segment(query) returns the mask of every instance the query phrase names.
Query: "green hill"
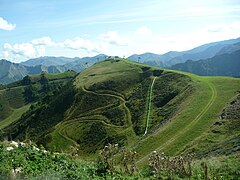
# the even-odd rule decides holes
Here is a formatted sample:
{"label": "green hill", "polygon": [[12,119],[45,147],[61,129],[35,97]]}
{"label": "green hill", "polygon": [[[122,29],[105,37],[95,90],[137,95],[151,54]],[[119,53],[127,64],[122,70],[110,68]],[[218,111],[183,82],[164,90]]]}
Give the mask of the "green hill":
{"label": "green hill", "polygon": [[[62,92],[53,96],[49,97],[48,101],[43,101],[29,111],[17,122],[4,131],[11,133],[11,137],[23,139],[27,136],[43,144],[48,148],[53,149],[66,151],[72,146],[79,146],[82,154],[93,154],[99,149],[110,143],[117,143],[121,145],[131,146],[140,138],[141,138],[146,130],[150,133],[155,130],[162,123],[174,116],[184,98],[192,91],[190,78],[184,75],[165,71],[141,64],[135,64],[130,61],[119,59],[110,59],[96,64],[80,73],[73,82],[64,87]],[[154,90],[150,96],[151,86],[155,76]],[[147,119],[148,115],[151,118]]]}
{"label": "green hill", "polygon": [[19,81],[6,85],[0,87],[0,128],[4,128],[21,117],[25,112],[29,110],[30,106],[40,99],[56,91],[66,84],[70,80],[74,77],[76,73],[71,71],[60,74],[52,74],[42,73],[41,75],[27,76],[24,77],[23,80]]}
{"label": "green hill", "polygon": [[[171,156],[192,151],[200,154],[204,154],[202,146],[212,147],[218,142],[228,141],[229,136],[224,135],[223,139],[218,139],[214,135],[212,141],[205,141],[204,138],[211,136],[210,129],[218,120],[223,110],[237,95],[240,88],[240,79],[227,77],[202,77],[188,73],[160,69],[122,59],[110,59],[98,63],[84,70],[59,91],[43,98],[30,108],[20,119],[9,126],[3,129],[2,138],[6,137],[23,140],[30,139],[35,141],[39,144],[43,144],[46,148],[59,151],[70,152],[74,149],[78,149],[77,152],[81,158],[93,158],[99,150],[109,143],[113,144],[117,143],[121,147],[125,147],[138,151],[137,164],[141,165],[146,163],[148,158],[152,151],[162,151]],[[200,146],[195,146],[197,141],[201,142]],[[238,135],[230,137],[235,139]]]}

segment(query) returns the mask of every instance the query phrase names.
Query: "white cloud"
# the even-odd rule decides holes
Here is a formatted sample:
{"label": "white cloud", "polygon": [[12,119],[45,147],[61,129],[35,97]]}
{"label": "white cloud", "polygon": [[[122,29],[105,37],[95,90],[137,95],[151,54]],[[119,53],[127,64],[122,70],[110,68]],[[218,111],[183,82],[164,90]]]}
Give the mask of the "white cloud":
{"label": "white cloud", "polygon": [[[29,42],[25,43],[19,43],[11,44],[7,43],[3,44],[3,46],[1,54],[2,58],[3,58],[17,62],[25,60],[30,58],[34,58],[51,54],[45,53],[48,52],[54,52],[50,55],[61,56],[64,56],[64,54],[59,54],[59,52],[68,52],[68,54],[72,54],[71,53],[76,55],[76,51],[78,55],[79,56],[83,54],[88,55],[94,55],[100,53],[101,53],[107,49],[108,49],[108,44],[101,42],[96,42],[94,43],[88,39],[84,39],[80,37],[77,37],[73,39],[67,39],[61,42],[55,42],[49,37],[41,37],[43,38],[34,39]],[[75,52],[72,51],[74,50]],[[55,53],[57,52],[58,54]]]}
{"label": "white cloud", "polygon": [[90,40],[81,38],[79,37],[74,38],[73,40],[69,39],[65,40],[62,44],[64,45],[63,47],[69,48],[75,50],[86,50],[88,52],[100,52],[100,47],[97,45],[91,42]]}
{"label": "white cloud", "polygon": [[42,45],[49,46],[54,45],[54,43],[50,37],[44,37],[36,39],[35,39],[30,42],[34,45]]}
{"label": "white cloud", "polygon": [[103,41],[104,42],[114,45],[121,46],[126,46],[130,43],[128,39],[124,37],[120,37],[122,36],[118,35],[118,32],[116,31],[109,31],[105,34],[100,34],[99,39]]}
{"label": "white cloud", "polygon": [[8,44],[10,43],[5,43],[3,46],[4,51],[3,56],[12,57],[16,60],[16,58],[30,58],[42,56],[45,54],[45,47],[43,46],[34,46],[33,44],[29,43],[19,43],[21,44],[15,43],[14,45]]}
{"label": "white cloud", "polygon": [[132,43],[124,49],[121,49],[122,52],[127,52],[128,55],[135,54],[139,54],[147,52],[151,52],[159,54],[165,53],[169,51],[182,51],[194,48],[203,44],[225,40],[232,39],[240,37],[240,21],[235,21],[237,22],[228,23],[214,24],[210,26],[204,27],[193,32],[175,33],[171,33],[161,34],[153,33],[149,27],[141,27],[132,33],[128,38]]}
{"label": "white cloud", "polygon": [[86,56],[93,56],[100,53],[111,55],[128,56],[132,54],[138,54],[147,52],[151,52],[159,54],[165,53],[169,51],[184,51],[206,43],[236,38],[240,37],[240,20],[235,22],[229,23],[214,24],[203,28],[193,32],[157,34],[148,27],[140,27],[128,34],[125,34],[120,36],[117,31],[109,31],[96,37],[94,42],[94,37],[85,36],[81,37],[77,37],[70,39],[66,39],[59,42],[55,42],[49,37],[44,37],[32,40],[32,41],[24,43],[16,43],[14,44],[4,43],[1,54],[3,58],[10,60],[20,61],[41,56],[49,55],[56,56],[66,56],[73,57],[77,56],[81,57]]}
{"label": "white cloud", "polygon": [[136,32],[135,33],[136,35],[143,36],[151,36],[153,34],[151,30],[150,28],[149,30],[149,28],[145,26],[143,27],[138,28]]}
{"label": "white cloud", "polygon": [[4,30],[8,30],[9,31],[13,30],[17,27],[16,26],[15,24],[11,24],[6,21],[6,20],[1,17],[0,18],[0,29]]}

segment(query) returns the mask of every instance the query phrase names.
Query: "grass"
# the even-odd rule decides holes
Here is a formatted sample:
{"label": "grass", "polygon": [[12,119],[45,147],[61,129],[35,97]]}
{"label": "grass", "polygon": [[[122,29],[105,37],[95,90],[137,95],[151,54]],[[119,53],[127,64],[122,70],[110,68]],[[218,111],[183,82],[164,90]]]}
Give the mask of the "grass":
{"label": "grass", "polygon": [[[118,59],[110,59],[96,64],[84,70],[74,79],[73,84],[69,84],[60,92],[56,94],[38,108],[29,113],[31,128],[29,129],[36,141],[42,142],[42,136],[39,136],[40,130],[43,130],[42,135],[49,138],[43,140],[46,146],[51,149],[69,152],[72,146],[79,148],[79,155],[83,157],[95,157],[99,149],[103,148],[107,143],[118,143],[126,147],[138,151],[138,166],[145,165],[150,154],[153,150],[164,151],[167,155],[174,156],[186,151],[186,147],[190,148],[194,141],[198,140],[208,131],[210,126],[216,122],[221,112],[224,108],[236,95],[240,88],[240,80],[235,78],[225,77],[202,77],[188,73],[168,70],[163,70],[126,60]],[[149,92],[155,70],[161,72],[159,76],[156,80],[152,89],[151,110],[148,132],[146,136],[142,137],[146,126],[145,118],[148,110]],[[22,119],[25,123],[21,132],[16,132],[22,137],[27,130],[29,125],[24,119]],[[64,101],[71,98],[68,105],[64,106]],[[61,116],[57,116],[60,112]]]}
{"label": "grass", "polygon": [[[162,154],[154,153],[152,155],[147,168],[143,169],[136,169],[135,164],[135,153],[125,149],[121,149],[115,145],[109,145],[103,149],[97,159],[91,162],[87,162],[77,157],[76,154],[71,155],[62,153],[58,153],[51,151],[46,151],[43,147],[39,147],[30,142],[11,142],[5,141],[0,143],[0,179],[63,179],[144,179],[148,180],[153,179],[238,179],[240,174],[240,158],[239,154],[228,156],[221,156],[201,159],[201,160],[183,157],[172,157],[170,158]],[[116,154],[120,150],[120,157]],[[164,157],[164,159],[160,158],[157,157]],[[175,162],[170,160],[175,159]]]}
{"label": "grass", "polygon": [[235,97],[237,92],[240,88],[240,79],[228,77],[202,77],[190,74],[191,73],[182,73],[188,75],[194,80],[195,92],[188,99],[183,105],[184,107],[182,111],[176,116],[166,125],[151,135],[150,135],[144,139],[137,145],[135,149],[139,152],[140,156],[138,163],[140,165],[145,163],[149,154],[149,153],[155,150],[159,150],[164,152],[170,155],[175,155],[185,148],[184,147],[193,141],[198,137],[208,130],[211,125],[217,120],[220,113],[227,103]]}
{"label": "grass", "polygon": [[[151,83],[155,73],[164,84],[172,90],[182,88],[187,84],[183,83],[176,87],[176,84],[185,78],[175,73],[166,73],[161,70],[140,64],[132,63],[128,60],[117,59],[113,60],[108,60],[98,63],[82,72],[70,83],[60,91],[50,94],[33,107],[16,123],[11,126],[7,127],[6,132],[10,133],[12,137],[23,139],[27,137],[32,139],[52,150],[70,152],[73,147],[79,149],[79,153],[81,157],[93,156],[108,143],[117,143],[121,146],[131,147],[140,139],[143,134],[146,127],[146,120],[144,118],[147,114],[148,109],[149,93]],[[152,106],[154,106],[158,94],[168,91],[168,88],[161,88],[162,84],[157,84],[159,91],[152,99]],[[151,124],[148,129],[149,131],[155,125]],[[173,114],[173,108],[168,112]],[[152,107],[153,111],[156,112],[156,108]],[[162,109],[168,109],[164,105]],[[155,118],[159,115],[155,113]]]}
{"label": "grass", "polygon": [[[75,96],[75,100],[70,109],[66,111],[63,121],[58,124],[51,133],[52,140],[47,145],[47,147],[56,147],[57,150],[64,150],[68,151],[69,146],[77,146],[82,147],[82,151],[79,154],[83,157],[90,155],[108,143],[119,143],[125,146],[132,146],[143,134],[146,127],[146,120],[141,118],[147,116],[148,106],[149,92],[151,85],[151,81],[153,78],[153,71],[158,69],[149,66],[145,66],[141,64],[132,63],[131,61],[119,59],[108,60],[98,63],[91,67],[81,72],[76,78],[74,82],[74,86],[77,92]],[[169,83],[172,77],[172,84],[170,85],[172,89],[177,89],[177,87],[173,87],[175,75],[179,76],[174,73],[169,73],[170,76],[164,76],[160,79],[170,78],[169,80],[165,80],[164,83]],[[98,123],[98,129],[94,130],[90,128],[94,123]],[[137,105],[141,109],[136,109]],[[120,125],[117,120],[121,120]],[[179,87],[186,86],[184,85],[179,85]],[[140,136],[136,136],[136,134],[141,134]],[[180,77],[180,81],[184,77]],[[139,129],[135,128],[139,125]],[[98,131],[102,132],[100,135]],[[158,86],[163,86],[159,84]]]}
{"label": "grass", "polygon": [[16,87],[8,89],[0,90],[0,102],[1,106],[0,111],[0,123],[4,120],[10,116],[11,116],[12,113],[16,112],[15,110],[20,108],[25,105],[24,100],[24,98],[22,92],[23,94],[23,87]]}
{"label": "grass", "polygon": [[20,118],[22,114],[29,110],[30,106],[31,105],[27,105],[23,106],[21,108],[15,109],[14,109],[11,115],[4,119],[0,121],[0,127],[2,130],[5,126],[6,127]]}

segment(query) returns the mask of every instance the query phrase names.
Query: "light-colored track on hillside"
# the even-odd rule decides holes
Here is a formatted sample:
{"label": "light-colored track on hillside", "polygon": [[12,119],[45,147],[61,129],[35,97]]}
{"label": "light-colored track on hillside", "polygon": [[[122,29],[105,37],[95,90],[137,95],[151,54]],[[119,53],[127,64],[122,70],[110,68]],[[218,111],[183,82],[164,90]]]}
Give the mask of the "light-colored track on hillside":
{"label": "light-colored track on hillside", "polygon": [[[66,129],[66,127],[70,126],[75,123],[84,123],[95,122],[99,122],[106,126],[115,128],[126,129],[126,127],[128,127],[132,126],[131,115],[130,111],[126,105],[126,101],[122,96],[115,94],[104,93],[100,93],[88,90],[84,87],[82,87],[82,89],[84,92],[96,95],[104,96],[108,96],[113,97],[121,101],[123,103],[121,103],[124,109],[126,116],[127,124],[123,126],[120,126],[108,123],[102,119],[92,118],[90,117],[97,114],[88,114],[91,113],[86,111],[85,116],[83,116],[65,121],[57,125],[58,129],[58,134],[62,137],[72,142],[72,143],[76,143],[74,140],[67,136]],[[91,112],[92,113],[96,110],[91,111]],[[107,105],[106,107],[102,107],[104,108],[108,107]],[[64,127],[64,128],[62,127],[63,125]]]}
{"label": "light-colored track on hillside", "polygon": [[115,94],[114,95],[112,94],[104,93],[100,93],[88,90],[84,87],[82,87],[83,91],[84,91],[88,93],[102,96],[107,96],[114,97],[118,99],[122,102],[123,108],[124,106],[127,122],[128,123],[127,126],[132,126],[131,115],[131,113],[129,109],[126,105],[126,100],[121,96],[119,96]]}
{"label": "light-colored track on hillside", "polygon": [[149,125],[149,121],[151,112],[151,107],[152,97],[152,93],[154,84],[157,77],[154,77],[154,78],[151,85],[150,89],[149,98],[148,109],[147,113],[146,126],[145,131],[143,136],[145,136],[147,133]]}
{"label": "light-colored track on hillside", "polygon": [[[217,96],[217,92],[213,84],[209,82],[207,82],[208,85],[211,90],[211,97],[207,104],[206,104],[205,108],[203,108],[201,112],[186,126],[180,131],[177,131],[175,134],[162,144],[161,145],[161,146],[154,150],[158,151],[161,151],[168,146],[174,143],[176,143],[175,141],[182,135],[185,133],[187,133],[193,126],[197,124],[206,113],[212,105],[214,102]],[[140,164],[148,159],[150,154],[147,154],[147,155],[138,160],[137,163]],[[185,145],[187,145],[186,143]]]}

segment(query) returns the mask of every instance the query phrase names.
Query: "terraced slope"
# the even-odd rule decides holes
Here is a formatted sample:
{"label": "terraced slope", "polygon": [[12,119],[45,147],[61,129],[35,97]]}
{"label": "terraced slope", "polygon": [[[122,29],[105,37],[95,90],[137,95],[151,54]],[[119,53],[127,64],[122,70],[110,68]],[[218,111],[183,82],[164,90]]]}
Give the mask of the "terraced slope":
{"label": "terraced slope", "polygon": [[[175,78],[187,82],[191,81],[187,77],[173,73],[166,73],[161,70],[154,69],[140,64],[137,64],[121,59],[110,60],[99,63],[81,73],[75,78],[74,85],[77,92],[75,96],[75,100],[72,106],[67,111],[65,115],[66,118],[56,126],[55,130],[51,133],[52,141],[47,145],[49,148],[54,147],[58,149],[66,149],[70,146],[74,146],[78,147],[81,154],[86,154],[93,153],[107,143],[117,143],[121,146],[126,145],[133,145],[145,132],[147,128],[151,129],[156,126],[151,120],[154,116],[158,118],[158,123],[170,117],[174,111],[167,112],[168,114],[155,115],[151,112],[156,112],[158,108],[164,109],[166,104],[174,98],[177,94],[166,99],[168,93],[165,88],[161,88],[160,92],[164,93],[165,101],[161,106],[156,106],[158,100],[160,103],[164,98],[160,96],[151,102],[152,80],[156,81],[156,76],[167,84],[169,78]],[[176,88],[168,84],[168,88],[180,92],[184,86],[182,82],[182,85]],[[177,108],[177,103],[171,108]],[[149,111],[150,103],[153,109]]]}
{"label": "terraced slope", "polygon": [[201,77],[191,74],[183,73],[190,76],[195,82],[195,87],[196,91],[188,99],[183,105],[183,110],[174,117],[163,127],[151,135],[141,141],[135,148],[139,153],[139,157],[138,163],[139,165],[143,164],[147,161],[149,153],[155,150],[164,152],[170,155],[174,155],[178,154],[191,147],[191,143],[208,131],[211,126],[218,120],[222,110],[227,104],[230,100],[236,96],[237,92],[240,88],[240,79],[227,77]]}
{"label": "terraced slope", "polygon": [[[183,100],[191,91],[192,80],[187,76],[172,72],[168,72],[148,66],[121,59],[110,59],[105,61],[97,63],[93,66],[83,71],[75,78],[73,82],[67,85],[60,94],[57,94],[40,106],[30,111],[17,123],[8,128],[15,129],[11,131],[11,136],[17,139],[25,138],[26,136],[43,144],[50,149],[70,152],[73,147],[78,149],[80,155],[85,156],[92,155],[108,143],[117,143],[121,146],[132,146],[141,139],[145,132],[151,133],[156,130],[158,126],[172,117],[180,107]],[[17,130],[19,126],[21,126],[21,130]]]}
{"label": "terraced slope", "polygon": [[194,147],[194,143],[201,139],[213,124],[218,121],[220,115],[225,106],[236,96],[240,88],[240,80],[236,78],[222,77],[201,77],[188,73],[159,69],[122,59],[111,59],[97,63],[82,72],[70,82],[59,92],[49,97],[27,112],[20,120],[4,129],[5,134],[15,139],[20,139],[29,138],[36,141],[50,149],[68,152],[77,152],[81,157],[88,158],[95,155],[97,151],[109,143],[117,143],[121,146],[125,146],[133,149],[138,152],[138,165],[145,164],[149,154],[154,150],[163,151],[169,155],[173,155],[183,153]]}

